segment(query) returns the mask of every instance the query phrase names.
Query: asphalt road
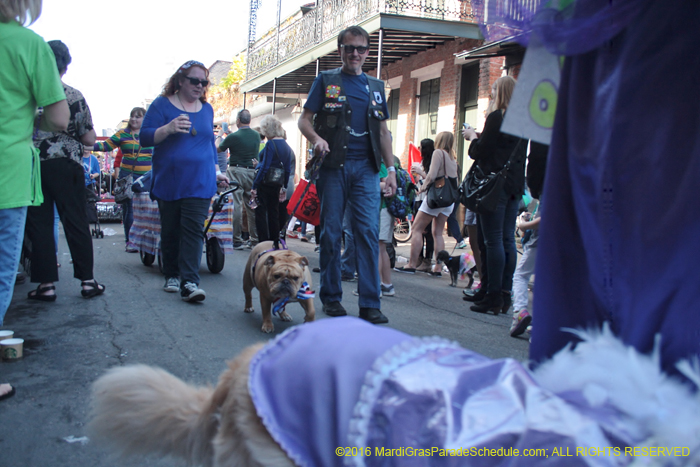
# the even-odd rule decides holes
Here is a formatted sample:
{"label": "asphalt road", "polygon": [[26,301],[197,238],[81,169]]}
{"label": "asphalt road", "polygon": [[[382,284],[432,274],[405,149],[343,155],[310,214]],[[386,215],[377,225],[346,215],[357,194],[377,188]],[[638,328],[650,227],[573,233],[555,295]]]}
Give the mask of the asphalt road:
{"label": "asphalt road", "polygon": [[[249,345],[275,336],[286,329],[303,321],[303,310],[295,303],[286,308],[295,320],[289,324],[275,319],[275,334],[267,335],[260,333],[261,319],[257,291],[254,291],[255,314],[243,314],[242,274],[249,252],[245,250],[226,256],[226,264],[221,274],[211,274],[202,260],[201,287],[207,291],[207,299],[199,305],[182,302],[178,295],[162,292],[163,279],[156,266],[146,267],[140,262],[139,254],[125,254],[121,224],[102,224],[103,228],[112,228],[116,235],[94,240],[96,278],[108,286],[104,296],[86,300],[81,297],[78,280],[74,279],[65,240],[61,235],[58,298],[55,303],[31,302],[25,298],[35,284],[26,283],[15,287],[15,295],[2,329],[10,329],[25,340],[24,357],[16,362],[0,362],[0,382],[10,382],[18,389],[15,397],[0,402],[0,466],[32,467],[185,466],[183,462],[157,458],[117,459],[85,439],[84,427],[88,413],[90,384],[111,366],[141,363],[159,366],[184,379],[199,384],[215,384],[227,360]],[[463,289],[449,287],[449,277],[434,278],[424,274],[410,275],[395,273],[393,279],[397,296],[382,299],[382,310],[390,320],[388,326],[416,336],[439,335],[490,357],[527,359],[527,339],[514,339],[508,336],[510,317],[472,313],[461,297]],[[288,246],[308,257],[312,267],[318,265],[318,254],[313,252],[314,245],[291,239]],[[358,316],[357,299],[352,293],[356,283],[344,282],[344,305],[350,314]],[[321,302],[316,298],[317,319],[329,319],[321,312]],[[408,246],[400,244],[398,255],[407,255]],[[318,274],[314,274],[315,291],[318,287]],[[451,239],[446,239],[449,249],[455,244]]]}

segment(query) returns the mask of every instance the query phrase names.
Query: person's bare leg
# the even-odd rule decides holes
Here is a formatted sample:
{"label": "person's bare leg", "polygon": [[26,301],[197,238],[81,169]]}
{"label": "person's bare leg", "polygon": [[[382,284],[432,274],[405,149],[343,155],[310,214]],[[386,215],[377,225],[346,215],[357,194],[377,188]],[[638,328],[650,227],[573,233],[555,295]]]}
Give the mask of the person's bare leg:
{"label": "person's bare leg", "polygon": [[425,212],[419,211],[415,217],[412,227],[413,234],[411,238],[411,252],[409,262],[407,267],[415,269],[418,265],[418,258],[422,249],[423,242],[421,233],[432,219],[432,216],[427,215]]}
{"label": "person's bare leg", "polygon": [[386,248],[386,244],[382,241],[379,241],[379,269],[380,279],[383,284],[388,285],[392,285],[391,272],[390,259]]}
{"label": "person's bare leg", "polygon": [[[445,224],[447,220],[447,216],[440,214],[435,218],[433,220],[432,231],[435,243],[434,255],[437,259],[437,254],[445,248],[445,244],[443,235]],[[437,264],[437,260],[436,263],[433,267],[433,272],[440,272],[443,265]]]}

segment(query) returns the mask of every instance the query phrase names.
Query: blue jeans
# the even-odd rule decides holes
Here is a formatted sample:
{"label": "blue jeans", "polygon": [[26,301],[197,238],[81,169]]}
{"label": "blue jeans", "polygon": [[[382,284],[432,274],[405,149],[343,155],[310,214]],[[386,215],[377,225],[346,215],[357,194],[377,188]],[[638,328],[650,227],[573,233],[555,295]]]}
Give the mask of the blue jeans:
{"label": "blue jeans", "polygon": [[0,325],[2,325],[5,314],[10,304],[12,298],[21,251],[24,235],[24,231],[27,211],[27,207],[18,207],[20,208],[0,209]]}
{"label": "blue jeans", "polygon": [[380,199],[379,177],[373,162],[366,159],[347,159],[343,168],[335,169],[321,169],[317,185],[321,206],[320,222],[321,226],[320,259],[321,278],[320,297],[324,304],[342,300],[341,272],[340,261],[341,237],[346,204],[350,203],[349,207],[352,221],[356,252],[358,278],[359,308],[380,308],[380,294],[378,264],[378,227]]}
{"label": "blue jeans", "polygon": [[343,221],[344,249],[341,258],[341,275],[349,277],[354,275],[356,271],[356,254],[354,242],[354,237],[352,229],[352,223],[350,203],[347,203],[346,209]]}
{"label": "blue jeans", "polygon": [[461,230],[458,223],[456,219],[456,215],[458,208],[459,210],[460,203],[456,202],[450,215],[447,220],[447,225],[450,232],[452,236],[456,241],[458,243],[462,242],[463,238],[461,234]]}
{"label": "blue jeans", "polygon": [[486,260],[488,273],[487,292],[492,293],[504,291],[511,291],[513,283],[513,276],[517,262],[517,253],[514,236],[518,205],[520,198],[509,195],[503,192],[494,212],[479,215],[486,248]]}
{"label": "blue jeans", "polygon": [[161,222],[161,246],[163,265],[163,272],[166,278],[179,277],[183,286],[188,281],[199,285],[200,281],[199,272],[203,247],[203,231],[211,200],[198,198],[186,198],[173,201],[158,200]]}

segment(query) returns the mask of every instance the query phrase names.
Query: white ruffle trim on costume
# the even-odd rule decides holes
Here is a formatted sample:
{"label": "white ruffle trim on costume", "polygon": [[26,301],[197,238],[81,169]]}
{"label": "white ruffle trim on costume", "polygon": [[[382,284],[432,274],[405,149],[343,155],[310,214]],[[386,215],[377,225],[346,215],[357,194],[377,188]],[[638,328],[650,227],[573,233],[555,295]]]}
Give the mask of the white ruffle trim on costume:
{"label": "white ruffle trim on costume", "polygon": [[367,444],[368,428],[371,415],[371,409],[375,405],[384,381],[395,371],[411,361],[431,351],[439,349],[447,349],[464,350],[461,346],[455,342],[437,337],[422,337],[404,341],[388,350],[376,360],[365,376],[363,385],[357,402],[354,408],[348,431],[348,447],[357,447],[359,455],[352,457],[345,457],[344,464],[349,467],[363,467],[365,458],[359,453],[364,451]]}

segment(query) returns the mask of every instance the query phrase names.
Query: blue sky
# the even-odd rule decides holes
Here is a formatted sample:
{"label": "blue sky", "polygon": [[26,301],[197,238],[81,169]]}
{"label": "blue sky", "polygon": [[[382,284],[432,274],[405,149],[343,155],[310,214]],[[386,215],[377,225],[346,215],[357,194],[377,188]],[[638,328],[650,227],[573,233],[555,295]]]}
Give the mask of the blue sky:
{"label": "blue sky", "polygon": [[[247,39],[249,2],[245,0],[214,1],[208,0],[121,0],[115,3],[91,0],[45,0],[41,17],[30,28],[47,40],[61,39],[69,48],[73,59],[64,78],[65,82],[83,93],[91,109],[97,134],[102,135],[102,129],[113,128],[123,119],[128,118],[129,111],[142,103],[145,98],[156,98],[167,79],[181,64],[191,59],[201,61],[208,67],[217,60],[228,60],[245,48]],[[277,0],[263,0],[257,28],[258,35],[273,26],[276,20]],[[307,2],[300,0],[282,0],[283,17]]]}

